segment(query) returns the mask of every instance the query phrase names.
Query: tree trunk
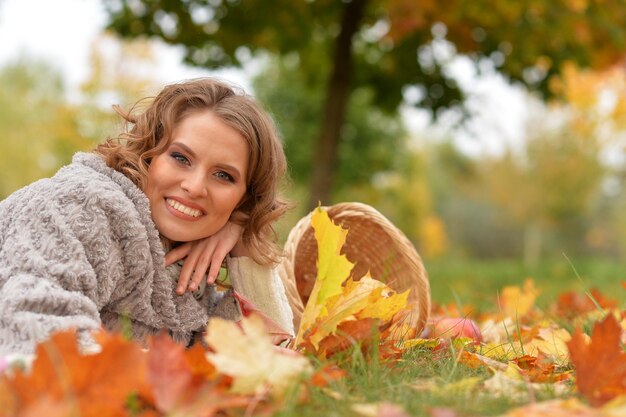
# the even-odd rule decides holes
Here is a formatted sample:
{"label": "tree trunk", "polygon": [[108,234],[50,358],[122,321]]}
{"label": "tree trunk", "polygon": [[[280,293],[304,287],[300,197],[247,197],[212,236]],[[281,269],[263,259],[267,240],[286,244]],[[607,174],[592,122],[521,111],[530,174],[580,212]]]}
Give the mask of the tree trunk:
{"label": "tree trunk", "polygon": [[319,203],[327,205],[337,170],[338,152],[341,130],[345,117],[348,99],[351,91],[351,79],[353,62],[352,51],[353,36],[357,32],[367,0],[352,0],[344,5],[339,36],[336,39],[331,72],[327,85],[322,128],[312,159],[309,208],[315,208]]}

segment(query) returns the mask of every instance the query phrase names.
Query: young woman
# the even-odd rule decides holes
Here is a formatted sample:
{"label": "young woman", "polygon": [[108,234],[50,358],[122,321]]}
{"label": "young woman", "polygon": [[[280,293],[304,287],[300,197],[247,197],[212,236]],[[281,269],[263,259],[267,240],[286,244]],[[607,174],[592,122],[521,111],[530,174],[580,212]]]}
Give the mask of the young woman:
{"label": "young woman", "polygon": [[[17,191],[0,203],[0,355],[34,352],[35,345],[57,330],[76,328],[83,349],[95,347],[90,333],[102,326],[112,331],[129,322],[133,337],[140,339],[167,328],[174,338],[186,344],[207,325],[209,314],[232,315],[213,285],[221,264],[227,254],[228,271],[234,290],[249,300],[287,332],[293,334],[292,315],[282,284],[273,268],[280,254],[271,225],[286,211],[286,204],[278,196],[277,186],[286,169],[285,157],[272,120],[250,97],[222,82],[211,79],[196,79],[167,86],[143,110],[140,101],[129,113],[115,108],[130,127],[116,138],[110,138],[90,153],[76,153],[71,164],[59,170],[52,178],[40,180]],[[182,269],[177,261],[185,259]]]}

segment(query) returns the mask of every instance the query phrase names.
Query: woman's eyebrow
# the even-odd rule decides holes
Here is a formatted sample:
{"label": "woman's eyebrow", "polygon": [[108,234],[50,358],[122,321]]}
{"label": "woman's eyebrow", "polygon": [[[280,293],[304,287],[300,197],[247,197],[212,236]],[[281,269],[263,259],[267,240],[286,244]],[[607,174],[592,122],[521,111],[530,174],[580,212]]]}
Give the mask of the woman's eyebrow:
{"label": "woman's eyebrow", "polygon": [[173,142],[172,145],[175,145],[181,148],[188,153],[193,157],[196,157],[196,155],[194,151],[189,147],[183,143],[181,142]]}

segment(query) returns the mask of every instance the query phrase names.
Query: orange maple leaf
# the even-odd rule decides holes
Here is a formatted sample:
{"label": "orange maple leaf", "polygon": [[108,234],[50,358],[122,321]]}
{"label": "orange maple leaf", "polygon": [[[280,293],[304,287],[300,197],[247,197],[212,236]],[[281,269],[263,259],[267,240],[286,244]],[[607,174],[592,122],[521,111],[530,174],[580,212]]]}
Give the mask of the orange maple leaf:
{"label": "orange maple leaf", "polygon": [[151,338],[148,356],[148,378],[154,398],[154,402],[158,410],[166,414],[177,414],[189,416],[199,416],[212,415],[220,410],[245,407],[250,402],[249,398],[227,394],[228,385],[221,382],[225,379],[219,375],[214,367],[206,358],[206,350],[197,344],[187,351],[182,345],[175,343],[165,332]]}
{"label": "orange maple leaf", "polygon": [[319,348],[316,353],[320,358],[326,358],[346,349],[351,346],[360,344],[362,349],[373,341],[374,332],[377,332],[378,320],[371,318],[362,318],[364,319],[342,322],[337,328],[336,333],[330,334],[320,341]]}
{"label": "orange maple leaf", "polygon": [[570,375],[566,373],[559,373],[554,362],[548,359],[545,354],[538,352],[540,353],[536,356],[525,355],[512,360],[520,369],[521,374],[526,377],[527,377],[530,382],[543,383],[553,383],[566,380]]}
{"label": "orange maple leaf", "polygon": [[36,352],[36,358],[29,373],[18,371],[12,376],[3,376],[0,385],[3,389],[3,398],[10,398],[14,414],[21,416],[56,416],[79,415],[83,417],[114,417],[128,415],[126,407],[127,400],[132,393],[140,391],[146,383],[146,355],[138,345],[123,339],[122,335],[114,335],[103,332],[97,336],[102,348],[101,352],[93,355],[82,355],[78,349],[75,331],[66,331],[54,334],[50,339],[38,345]]}
{"label": "orange maple leaf", "polygon": [[150,343],[148,365],[148,378],[157,408],[165,413],[171,411],[177,406],[189,400],[194,396],[204,380],[202,375],[194,374],[184,357],[184,347],[176,343],[165,334],[161,333],[151,339]]}
{"label": "orange maple leaf", "polygon": [[332,382],[345,378],[347,374],[345,370],[332,363],[328,363],[320,369],[319,369],[312,375],[310,379],[310,383],[314,386],[319,387],[324,387],[328,385]]}
{"label": "orange maple leaf", "polygon": [[554,307],[555,313],[563,317],[572,317],[594,311],[598,309],[598,306],[604,309],[609,309],[614,308],[618,305],[616,301],[605,297],[598,289],[592,288],[589,294],[583,294],[572,291],[559,295],[557,302]]}
{"label": "orange maple leaf", "polygon": [[578,391],[586,397],[591,405],[600,406],[618,396],[626,394],[626,356],[620,344],[621,328],[613,315],[608,315],[603,321],[595,324],[592,332],[591,341],[587,343],[580,329],[577,329],[568,344],[571,361],[577,371],[576,380]]}

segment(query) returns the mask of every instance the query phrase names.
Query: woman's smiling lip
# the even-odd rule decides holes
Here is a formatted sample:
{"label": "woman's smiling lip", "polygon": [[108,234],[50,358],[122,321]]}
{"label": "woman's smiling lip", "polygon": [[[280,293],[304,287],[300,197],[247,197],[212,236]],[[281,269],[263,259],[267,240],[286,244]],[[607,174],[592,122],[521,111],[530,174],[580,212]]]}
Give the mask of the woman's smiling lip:
{"label": "woman's smiling lip", "polygon": [[187,220],[195,220],[199,219],[202,215],[206,214],[205,210],[200,206],[178,197],[166,196],[164,200],[167,210],[174,215],[182,219]]}

